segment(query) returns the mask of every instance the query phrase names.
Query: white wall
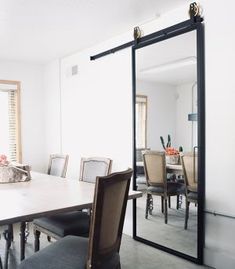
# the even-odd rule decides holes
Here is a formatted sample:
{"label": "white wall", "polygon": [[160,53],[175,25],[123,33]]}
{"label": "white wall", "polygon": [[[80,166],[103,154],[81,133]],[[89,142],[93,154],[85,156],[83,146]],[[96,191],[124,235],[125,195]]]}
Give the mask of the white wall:
{"label": "white wall", "polygon": [[54,60],[54,61],[45,66],[43,79],[44,85],[45,97],[44,101],[45,105],[45,145],[45,154],[44,159],[49,160],[50,153],[51,154],[61,153],[61,124],[60,126],[61,121],[60,100],[60,60]]}
{"label": "white wall", "polygon": [[[177,86],[176,89],[177,98],[176,105],[176,148],[183,147],[183,151],[186,152],[192,151],[194,145],[192,130],[193,132],[193,123],[192,121],[188,121],[188,114],[192,113],[193,112],[192,103],[192,87],[193,83],[189,83],[191,84],[186,84]],[[194,137],[196,133],[195,131],[194,135]]]}
{"label": "white wall", "polygon": [[[82,156],[105,156],[113,159],[113,170],[120,169],[124,169],[132,165],[132,149],[130,141],[132,141],[132,114],[131,87],[130,52],[127,51],[104,58],[98,61],[90,62],[89,56],[96,51],[92,50],[87,50],[62,60],[61,70],[62,78],[62,150],[70,155],[70,168],[68,172],[68,176],[78,178],[80,166],[80,160]],[[72,66],[78,64],[78,75],[74,76],[67,75]]]}
{"label": "white wall", "polygon": [[[235,45],[235,30],[234,32],[235,18],[233,12],[235,5],[234,1],[228,0],[224,6],[219,0],[213,1],[213,7],[210,1],[202,1],[205,17],[205,34],[206,38],[205,42],[206,50],[206,208],[228,214],[235,215],[234,191],[235,187],[234,174],[234,155],[233,151],[235,147],[235,127],[233,123],[235,120],[235,108],[234,104],[235,96],[234,64],[235,60],[235,55],[234,51]],[[209,264],[214,265],[218,268],[235,268],[235,220],[206,215],[206,243],[205,261]],[[222,14],[222,18],[218,20],[217,14]]]}
{"label": "white wall", "polygon": [[162,84],[144,81],[137,81],[136,86],[136,90],[137,94],[144,95],[148,96],[147,111],[147,147],[153,150],[163,150],[160,139],[162,135],[166,143],[167,140],[167,135],[171,134],[172,146],[176,145],[175,144],[176,116],[176,91],[175,87],[166,84]]}
{"label": "white wall", "polygon": [[44,130],[44,102],[43,79],[43,68],[41,65],[27,64],[0,60],[0,80],[15,80],[21,82],[21,109],[22,153],[23,162],[32,166],[32,169],[36,171],[44,171],[45,167],[44,152],[45,147],[44,143],[45,139]]}
{"label": "white wall", "polygon": [[[80,156],[93,154],[111,156],[115,161],[114,169],[131,165],[132,146],[131,73],[131,50],[127,49],[112,55],[105,57],[94,62],[89,62],[89,56],[132,39],[132,33],[130,32],[90,49],[66,58],[62,62],[62,150],[71,154],[71,165],[69,174],[75,177],[78,175]],[[235,185],[233,164],[234,166],[235,130],[235,108],[234,104],[235,96],[234,64],[235,60],[235,34],[234,30],[235,18],[233,11],[235,7],[234,1],[228,0],[223,6],[219,0],[211,1],[200,0],[204,11],[205,22],[206,64],[206,207],[213,210],[235,215],[234,193]],[[223,268],[229,269],[234,267],[235,262],[234,225],[234,220],[206,215],[205,263],[218,269]],[[188,5],[181,9],[173,11],[153,22],[142,26],[145,34],[155,31],[188,19]],[[78,64],[79,76],[72,78],[65,78],[66,69],[73,64]],[[101,120],[107,115],[107,121]],[[130,220],[128,228],[132,227]]]}

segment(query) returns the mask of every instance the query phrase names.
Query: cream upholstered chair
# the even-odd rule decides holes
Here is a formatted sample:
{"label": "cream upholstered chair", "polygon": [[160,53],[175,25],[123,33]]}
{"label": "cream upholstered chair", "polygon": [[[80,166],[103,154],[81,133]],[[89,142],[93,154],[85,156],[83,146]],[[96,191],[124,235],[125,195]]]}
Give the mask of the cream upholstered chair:
{"label": "cream upholstered chair", "polygon": [[122,233],[126,208],[131,177],[132,175],[132,169],[129,169],[123,172],[118,172],[105,177],[98,177],[96,181],[95,192],[92,210],[92,214],[89,239],[87,238],[75,236],[67,236],[61,239],[33,255],[29,258],[25,260],[20,264],[19,269],[39,269],[43,268],[50,269],[91,269],[117,269],[121,268],[120,261],[119,251],[121,243]]}
{"label": "cream upholstered chair", "polygon": [[[60,214],[49,217],[44,217],[37,219],[33,222],[34,224],[35,246],[35,251],[39,250],[40,245],[39,240],[41,232],[47,234],[49,242],[51,237],[58,239],[67,235],[74,235],[86,237],[89,235],[89,229],[90,219],[89,212],[75,211],[71,212]],[[82,158],[80,168],[80,175],[79,179],[91,183],[95,183],[97,176],[106,176],[111,173],[112,160],[108,158],[94,157],[90,158]]]}
{"label": "cream upholstered chair", "polygon": [[176,196],[182,193],[182,184],[174,182],[167,182],[165,156],[165,152],[153,151],[146,151],[143,155],[145,174],[147,182],[147,188],[146,209],[145,218],[148,219],[148,213],[152,214],[153,206],[153,195],[160,196],[162,201],[162,212],[164,212],[165,220],[165,224],[168,220],[167,213],[167,198],[171,196]]}
{"label": "cream upholstered chair", "polygon": [[185,191],[186,199],[186,207],[185,220],[185,224],[184,228],[187,229],[188,223],[190,202],[197,204],[198,202],[198,193],[197,189],[198,185],[198,158],[196,152],[195,154],[191,153],[184,153],[184,154],[181,158],[181,160],[183,168],[185,181],[185,185],[186,193]]}
{"label": "cream upholstered chair", "polygon": [[104,176],[110,174],[112,166],[112,160],[108,158],[98,157],[92,157],[90,158],[82,158],[81,161],[80,170],[80,174],[79,179],[82,181],[93,183],[95,183],[97,175],[98,176]]}
{"label": "cream upholstered chair", "polygon": [[65,178],[66,176],[67,169],[69,156],[68,155],[56,154],[52,154],[54,155],[50,155],[49,165],[48,170],[48,175],[52,175],[60,177]]}
{"label": "cream upholstered chair", "polygon": [[143,162],[143,154],[146,150],[150,150],[150,148],[137,148],[136,151],[136,177],[137,189],[140,190],[145,190],[146,188],[146,178],[144,172],[144,168],[142,164]]}

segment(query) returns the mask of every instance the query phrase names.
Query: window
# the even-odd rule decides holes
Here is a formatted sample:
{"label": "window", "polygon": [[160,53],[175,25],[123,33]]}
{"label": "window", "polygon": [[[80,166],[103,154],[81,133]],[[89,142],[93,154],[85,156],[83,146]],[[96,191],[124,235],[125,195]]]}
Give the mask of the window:
{"label": "window", "polygon": [[139,148],[146,148],[147,146],[147,96],[141,95],[137,95],[136,98],[136,147]]}
{"label": "window", "polygon": [[20,124],[20,82],[16,81],[10,81],[0,80],[0,125],[1,129],[0,136],[0,154],[4,154],[7,155],[8,159],[13,162],[21,162],[21,147]]}

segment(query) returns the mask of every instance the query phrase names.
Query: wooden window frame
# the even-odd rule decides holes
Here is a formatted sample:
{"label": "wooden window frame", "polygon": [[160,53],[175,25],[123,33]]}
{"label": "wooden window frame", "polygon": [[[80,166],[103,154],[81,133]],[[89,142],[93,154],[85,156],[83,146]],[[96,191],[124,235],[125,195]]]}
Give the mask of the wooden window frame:
{"label": "wooden window frame", "polygon": [[137,102],[137,98],[142,98],[146,100],[146,107],[145,122],[145,137],[144,148],[147,148],[147,123],[148,107],[148,96],[146,95],[136,94],[136,104]]}
{"label": "wooden window frame", "polygon": [[21,96],[21,83],[20,81],[6,80],[0,80],[0,84],[11,85],[15,85],[16,87],[16,126],[16,152],[17,162],[21,163],[22,161],[22,153],[21,134],[21,108],[20,104]]}

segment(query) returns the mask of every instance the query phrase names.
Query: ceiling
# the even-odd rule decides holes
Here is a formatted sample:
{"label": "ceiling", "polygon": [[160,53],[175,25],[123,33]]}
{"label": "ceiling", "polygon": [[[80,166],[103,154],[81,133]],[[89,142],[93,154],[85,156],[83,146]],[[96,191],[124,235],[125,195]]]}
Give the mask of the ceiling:
{"label": "ceiling", "polygon": [[197,69],[196,60],[196,33],[197,32],[193,31],[155,44],[147,46],[136,51],[136,67],[137,79],[144,81],[161,83],[170,85],[175,86],[179,85],[193,82],[197,80],[196,75],[197,74],[196,67]]}
{"label": "ceiling", "polygon": [[178,7],[183,4],[192,2],[187,0],[0,0],[0,59],[14,60],[28,62],[45,63],[55,58],[61,57],[94,45],[105,40],[127,31],[139,24],[153,19],[161,14]]}

